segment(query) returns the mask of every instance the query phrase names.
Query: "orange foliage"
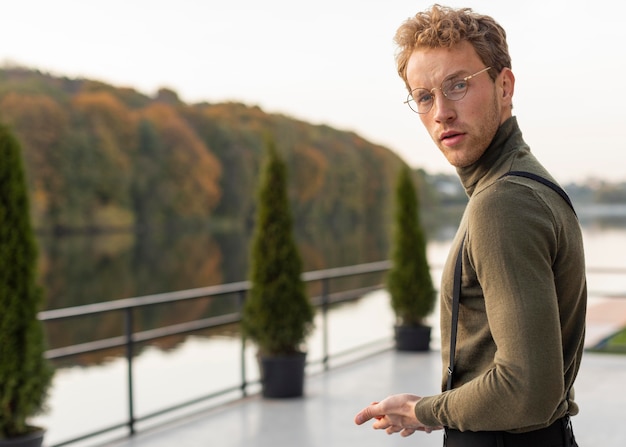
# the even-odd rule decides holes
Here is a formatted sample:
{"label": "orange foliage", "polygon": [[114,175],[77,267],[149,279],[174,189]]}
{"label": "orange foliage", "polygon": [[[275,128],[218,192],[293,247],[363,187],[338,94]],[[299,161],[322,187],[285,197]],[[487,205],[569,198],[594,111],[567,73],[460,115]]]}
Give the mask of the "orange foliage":
{"label": "orange foliage", "polygon": [[[166,193],[175,195],[177,190],[183,198],[202,198],[202,200],[189,203],[191,201],[180,202],[178,211],[181,216],[190,215],[197,213],[206,214],[207,210],[212,209],[219,201],[221,194],[219,183],[221,172],[221,165],[218,159],[213,155],[191,127],[181,118],[172,106],[162,103],[154,103],[141,111],[142,117],[152,122],[158,130],[168,158],[168,162],[164,162],[170,171],[172,181],[176,182],[176,185],[170,185]],[[175,199],[171,203],[178,203]]]}
{"label": "orange foliage", "polygon": [[39,95],[26,95],[15,93],[8,93],[0,103],[1,119],[12,125],[17,133],[22,144],[31,148],[48,149],[53,145],[58,143],[67,127],[68,121],[65,111],[54,102],[50,97]]}
{"label": "orange foliage", "polygon": [[131,113],[124,104],[108,92],[102,91],[86,92],[78,93],[72,100],[73,108],[85,117],[91,129],[101,142],[100,149],[104,150],[107,157],[122,169],[128,170],[130,163],[126,150],[136,147],[136,122]]}
{"label": "orange foliage", "polygon": [[324,185],[328,168],[328,161],[324,154],[317,149],[309,146],[299,145],[294,148],[295,155],[294,160],[294,172],[292,182],[295,186],[299,201],[306,202],[314,199],[318,196]]}
{"label": "orange foliage", "polygon": [[60,145],[68,128],[68,118],[64,110],[51,98],[41,95],[27,95],[15,93],[9,93],[0,100],[0,119],[12,126],[22,145],[31,192],[31,204],[33,208],[33,217],[35,221],[42,219],[52,205],[52,200],[58,200],[62,182],[58,170],[60,155]]}

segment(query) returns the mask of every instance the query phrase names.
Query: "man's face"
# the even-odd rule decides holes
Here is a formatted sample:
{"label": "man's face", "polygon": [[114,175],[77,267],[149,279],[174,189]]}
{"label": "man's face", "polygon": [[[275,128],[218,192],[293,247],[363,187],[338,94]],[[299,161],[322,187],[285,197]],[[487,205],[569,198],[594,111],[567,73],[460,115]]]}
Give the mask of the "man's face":
{"label": "man's face", "polygon": [[434,89],[434,102],[430,111],[419,115],[430,136],[449,162],[456,167],[466,167],[476,162],[482,155],[492,140],[500,124],[511,116],[511,101],[513,92],[514,78],[509,69],[503,69],[494,82],[489,75],[489,71],[476,76],[467,81],[469,86],[465,97],[457,101],[453,101],[445,97],[439,88],[444,80],[455,78],[461,79],[486,68],[469,42],[463,42],[451,48],[419,49],[410,56],[407,67],[407,79],[411,89],[419,88]]}

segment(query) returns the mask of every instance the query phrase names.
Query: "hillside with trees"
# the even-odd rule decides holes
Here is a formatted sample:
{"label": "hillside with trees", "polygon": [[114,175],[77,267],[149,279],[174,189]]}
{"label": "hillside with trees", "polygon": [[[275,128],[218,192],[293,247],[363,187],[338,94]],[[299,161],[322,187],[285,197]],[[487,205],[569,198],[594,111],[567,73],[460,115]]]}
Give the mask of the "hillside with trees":
{"label": "hillside with trees", "polygon": [[54,76],[36,70],[6,67],[0,70],[0,120],[11,127],[23,145],[34,225],[39,232],[54,233],[143,229],[162,225],[189,224],[250,225],[254,214],[254,187],[257,183],[264,135],[272,134],[292,173],[289,188],[296,224],[300,229],[321,224],[331,231],[366,223],[377,228],[388,224],[388,203],[393,182],[402,160],[387,148],[370,143],[352,132],[341,131],[324,125],[313,125],[287,116],[266,113],[258,107],[235,103],[209,103],[185,104],[174,91],[162,89],[153,98],[130,88],[113,86],[102,82]]}

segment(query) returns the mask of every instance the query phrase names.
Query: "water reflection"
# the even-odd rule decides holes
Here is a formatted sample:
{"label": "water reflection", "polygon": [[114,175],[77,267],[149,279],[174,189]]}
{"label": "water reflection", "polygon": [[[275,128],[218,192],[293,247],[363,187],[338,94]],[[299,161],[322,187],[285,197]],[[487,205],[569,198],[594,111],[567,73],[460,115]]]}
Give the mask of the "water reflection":
{"label": "water reflection", "polygon": [[[155,232],[76,235],[57,237],[40,237],[41,280],[47,293],[46,309],[54,309],[246,280],[250,233],[242,229],[214,231],[181,227]],[[297,239],[306,271],[378,261],[387,258],[388,248],[387,232],[383,229],[363,225],[343,231],[334,231],[321,228],[298,231]],[[232,312],[238,308],[238,296],[221,296],[165,305],[156,305],[135,314],[137,332]],[[117,312],[101,315],[48,323],[46,327],[50,349],[123,335],[123,318]],[[581,223],[587,234],[616,232],[626,235],[626,212],[601,213],[597,208],[578,208]],[[426,232],[432,245],[446,245],[453,235],[459,218],[458,213],[447,213],[446,217],[428,216]],[[345,278],[334,283],[331,291],[352,289],[381,283],[382,273]],[[97,364],[124,354],[113,350],[83,355],[59,362],[57,366],[85,365]],[[152,344],[164,350],[172,350],[185,340],[186,336],[177,336]],[[310,284],[309,292],[312,297],[321,293],[321,284]],[[443,261],[444,252],[439,260],[429,259],[431,267]],[[588,260],[596,256],[593,247],[588,247]],[[612,260],[611,266],[624,265],[620,260]]]}
{"label": "water reflection", "polygon": [[[213,231],[180,227],[158,232],[73,235],[54,237],[40,236],[41,279],[47,294],[46,309],[55,309],[207,286],[246,280],[250,233],[240,229]],[[298,235],[297,239],[306,271],[377,261],[386,258],[388,244],[383,230],[363,226],[346,232],[310,231]],[[135,312],[135,331],[142,331],[233,312],[238,307],[238,298],[235,294],[191,300],[177,303],[156,305]],[[63,347],[122,335],[124,319],[120,313],[112,312],[99,315],[48,322],[46,328],[50,348]],[[114,350],[83,355],[62,362],[57,366],[84,365],[98,363],[123,354]],[[352,289],[381,282],[379,274],[338,280],[333,286],[337,289]],[[164,349],[172,349],[185,339],[181,337],[172,337],[155,344]],[[312,297],[321,293],[321,285],[313,283],[308,291]]]}

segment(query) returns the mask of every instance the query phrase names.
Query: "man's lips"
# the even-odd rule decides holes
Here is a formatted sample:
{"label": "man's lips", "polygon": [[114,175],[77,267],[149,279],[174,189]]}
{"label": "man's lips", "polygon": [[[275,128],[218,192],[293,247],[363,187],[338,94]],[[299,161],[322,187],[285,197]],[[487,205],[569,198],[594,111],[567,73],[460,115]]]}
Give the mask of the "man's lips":
{"label": "man's lips", "polygon": [[458,131],[445,131],[440,136],[440,142],[447,146],[453,146],[457,144],[462,140],[465,135],[465,133]]}

